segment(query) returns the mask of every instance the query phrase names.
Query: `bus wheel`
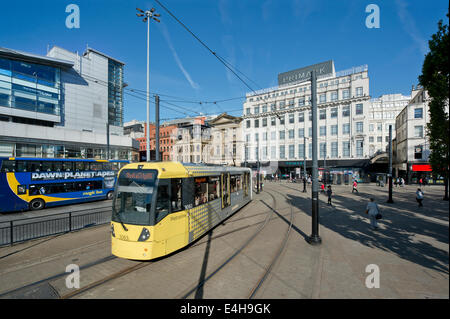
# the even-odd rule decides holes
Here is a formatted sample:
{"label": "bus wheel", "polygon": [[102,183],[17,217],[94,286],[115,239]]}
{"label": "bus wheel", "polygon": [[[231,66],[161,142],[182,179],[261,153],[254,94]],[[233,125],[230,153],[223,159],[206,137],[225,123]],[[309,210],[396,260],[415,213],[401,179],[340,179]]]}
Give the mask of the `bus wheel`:
{"label": "bus wheel", "polygon": [[110,200],[113,198],[113,192],[111,191],[107,193],[107,199]]}
{"label": "bus wheel", "polygon": [[30,210],[39,210],[45,207],[45,203],[44,200],[40,199],[34,199],[29,203]]}

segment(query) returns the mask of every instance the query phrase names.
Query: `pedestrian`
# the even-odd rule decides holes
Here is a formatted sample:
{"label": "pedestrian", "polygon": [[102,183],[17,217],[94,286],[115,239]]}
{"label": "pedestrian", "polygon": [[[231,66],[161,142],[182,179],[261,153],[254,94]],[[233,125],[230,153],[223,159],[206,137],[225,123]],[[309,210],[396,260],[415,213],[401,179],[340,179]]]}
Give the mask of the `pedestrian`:
{"label": "pedestrian", "polygon": [[422,177],[421,179],[420,177],[419,182],[420,187],[422,187],[423,183]]}
{"label": "pedestrian", "polygon": [[332,192],[331,185],[328,185],[327,191],[328,199],[328,205],[332,206],[331,201]]}
{"label": "pedestrian", "polygon": [[419,204],[418,207],[423,207],[422,200],[423,202],[424,195],[421,189],[419,187],[418,190],[416,192],[416,200]]}
{"label": "pedestrian", "polygon": [[305,175],[303,178],[303,192],[306,192],[306,183],[307,181]]}
{"label": "pedestrian", "polygon": [[322,181],[321,188],[321,192],[324,193],[325,193],[325,186],[323,182]]}
{"label": "pedestrian", "polygon": [[370,202],[367,205],[365,213],[369,215],[371,227],[372,229],[376,230],[378,229],[378,225],[376,217],[380,212],[380,210],[377,204],[374,200],[374,198],[370,198]]}
{"label": "pedestrian", "polygon": [[394,180],[394,184],[396,188],[398,185],[398,181],[399,183],[398,178],[395,178]]}
{"label": "pedestrian", "polygon": [[353,185],[352,193],[354,193],[356,191],[358,193],[359,193],[357,189],[357,184],[356,180],[354,180]]}
{"label": "pedestrian", "polygon": [[403,176],[400,180],[400,185],[402,188],[405,184],[405,179],[404,181]]}

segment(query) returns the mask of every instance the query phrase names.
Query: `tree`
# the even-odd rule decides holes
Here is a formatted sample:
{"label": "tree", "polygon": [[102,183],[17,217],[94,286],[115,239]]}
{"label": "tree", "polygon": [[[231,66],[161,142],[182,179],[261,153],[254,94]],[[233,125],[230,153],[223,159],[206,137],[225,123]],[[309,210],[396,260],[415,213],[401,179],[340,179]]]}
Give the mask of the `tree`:
{"label": "tree", "polygon": [[[430,120],[426,127],[430,145],[430,153],[429,160],[432,167],[433,173],[441,175],[445,178],[445,191],[444,200],[448,200],[449,168],[449,116],[448,112],[449,100],[449,65],[448,52],[450,52],[449,39],[449,29],[448,25],[444,25],[442,19],[438,23],[438,29],[437,33],[433,34],[429,43],[430,52],[426,53],[422,69],[422,75],[419,76],[419,82],[428,93],[431,99],[429,105]],[[447,18],[449,17],[449,13],[447,13]]]}

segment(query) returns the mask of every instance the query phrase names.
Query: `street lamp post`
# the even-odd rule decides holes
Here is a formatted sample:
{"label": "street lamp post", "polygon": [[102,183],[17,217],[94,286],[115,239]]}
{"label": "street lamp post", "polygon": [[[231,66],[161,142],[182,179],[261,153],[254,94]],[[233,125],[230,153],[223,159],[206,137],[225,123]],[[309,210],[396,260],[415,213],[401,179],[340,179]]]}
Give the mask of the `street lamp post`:
{"label": "street lamp post", "polygon": [[149,39],[150,23],[151,19],[156,20],[154,21],[160,22],[161,21],[155,17],[160,17],[160,14],[154,13],[155,9],[153,8],[149,10],[144,11],[138,8],[135,9],[141,13],[135,13],[139,17],[144,17],[143,22],[147,22],[147,93],[146,97],[147,103],[147,117],[146,132],[147,130],[146,137],[146,161],[149,162],[150,160],[150,135],[149,106],[150,102],[149,81]]}
{"label": "street lamp post", "polygon": [[307,172],[306,167],[306,139],[305,132],[303,133],[304,141],[303,147],[304,155],[304,185],[303,192],[307,192],[306,187]]}
{"label": "street lamp post", "polygon": [[319,236],[319,214],[318,191],[318,171],[317,136],[317,82],[316,71],[312,69],[311,74],[311,85],[312,107],[312,215],[312,235],[306,240],[311,244],[321,244],[321,239]]}

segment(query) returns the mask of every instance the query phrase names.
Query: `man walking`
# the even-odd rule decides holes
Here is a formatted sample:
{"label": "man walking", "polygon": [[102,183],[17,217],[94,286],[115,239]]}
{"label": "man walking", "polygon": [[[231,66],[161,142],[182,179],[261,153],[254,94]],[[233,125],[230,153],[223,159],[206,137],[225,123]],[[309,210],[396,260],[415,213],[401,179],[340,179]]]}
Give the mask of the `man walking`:
{"label": "man walking", "polygon": [[327,191],[328,199],[328,205],[332,206],[331,202],[331,198],[332,194],[331,185],[328,185]]}
{"label": "man walking", "polygon": [[422,200],[423,202],[424,195],[420,188],[418,188],[418,190],[416,192],[416,200],[419,204],[418,207],[423,207]]}
{"label": "man walking", "polygon": [[374,198],[370,198],[370,202],[367,205],[365,213],[369,215],[370,221],[370,222],[372,229],[377,230],[378,228],[378,224],[376,218],[377,214],[380,212],[379,208],[377,204],[374,200]]}

